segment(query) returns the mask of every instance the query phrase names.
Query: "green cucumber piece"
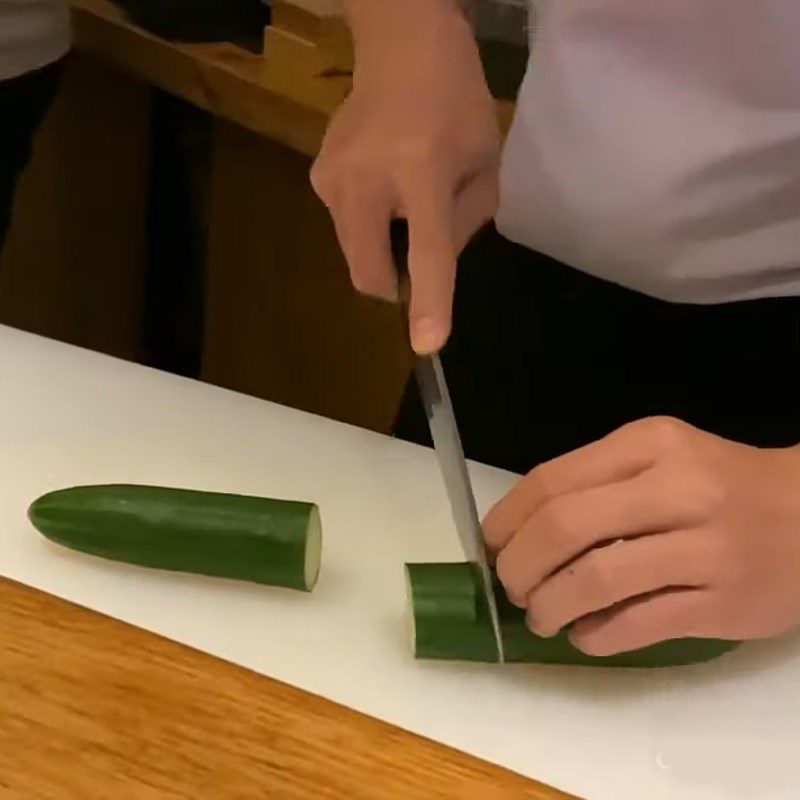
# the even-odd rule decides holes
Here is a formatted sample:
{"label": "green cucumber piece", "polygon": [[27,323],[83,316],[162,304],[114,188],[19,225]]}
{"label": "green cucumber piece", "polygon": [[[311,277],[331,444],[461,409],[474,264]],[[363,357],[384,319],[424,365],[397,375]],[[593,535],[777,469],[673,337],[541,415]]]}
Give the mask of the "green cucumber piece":
{"label": "green cucumber piece", "polygon": [[[406,573],[409,595],[409,637],[416,658],[488,662],[497,662],[498,654],[492,631],[488,607],[476,569],[467,563],[406,564]],[[662,667],[684,665],[709,661],[737,647],[739,643],[725,640],[689,638],[662,642],[640,650],[603,657],[586,655],[572,645],[565,629],[553,638],[542,638],[532,633],[526,626],[525,612],[511,604],[501,586],[496,582],[496,593],[506,662],[583,665],[613,667]]]}
{"label": "green cucumber piece", "polygon": [[160,487],[125,485],[96,485],[62,489],[42,496],[31,505],[28,515],[35,528],[52,541],[72,549],[109,559],[142,566],[221,577],[310,591],[317,581],[321,558],[321,521],[318,507],[312,503]]}

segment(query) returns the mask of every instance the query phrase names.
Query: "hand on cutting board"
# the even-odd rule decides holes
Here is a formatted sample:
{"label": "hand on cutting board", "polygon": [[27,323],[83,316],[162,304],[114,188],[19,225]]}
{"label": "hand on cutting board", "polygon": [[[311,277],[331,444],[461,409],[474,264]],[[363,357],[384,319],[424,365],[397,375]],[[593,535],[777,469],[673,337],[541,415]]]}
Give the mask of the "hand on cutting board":
{"label": "hand on cutting board", "polygon": [[388,26],[389,3],[376,26],[383,26],[374,34],[356,29],[357,59],[353,90],[333,120],[311,174],[313,186],[330,211],[356,288],[365,294],[393,300],[397,293],[396,272],[390,250],[389,227],[392,216],[409,220],[410,325],[412,343],[416,351],[426,354],[440,349],[449,335],[457,256],[475,232],[495,215],[498,192],[499,135],[492,98],[486,85],[477,49],[469,26],[451,2],[427,2],[424,24],[405,8]]}
{"label": "hand on cutting board", "polygon": [[630,424],[599,441],[536,468],[493,508],[484,523],[489,548],[497,554],[496,570],[512,602],[527,609],[529,628],[548,637],[571,623],[570,638],[577,648],[591,655],[614,655],[673,638],[696,637],[742,640],[779,635],[800,623],[800,448],[763,450],[727,441],[670,418],[650,418]]}

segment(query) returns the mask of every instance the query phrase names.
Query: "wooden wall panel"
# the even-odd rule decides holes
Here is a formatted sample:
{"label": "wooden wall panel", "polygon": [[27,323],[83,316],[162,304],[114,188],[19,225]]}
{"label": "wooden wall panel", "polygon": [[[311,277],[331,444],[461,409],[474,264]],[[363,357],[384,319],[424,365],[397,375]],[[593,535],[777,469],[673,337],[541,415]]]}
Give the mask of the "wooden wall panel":
{"label": "wooden wall panel", "polygon": [[395,307],[361,298],[353,290],[328,215],[311,190],[308,179],[310,159],[280,145],[265,140],[230,123],[217,122],[208,246],[204,380],[371,429],[386,431],[391,425],[411,363],[403,340],[399,311]]}
{"label": "wooden wall panel", "polygon": [[140,357],[141,327],[141,293],[144,258],[145,205],[147,182],[149,89],[89,58],[75,55],[69,65],[56,103],[38,138],[32,162],[22,181],[0,272],[0,322],[72,343],[134,360]]}

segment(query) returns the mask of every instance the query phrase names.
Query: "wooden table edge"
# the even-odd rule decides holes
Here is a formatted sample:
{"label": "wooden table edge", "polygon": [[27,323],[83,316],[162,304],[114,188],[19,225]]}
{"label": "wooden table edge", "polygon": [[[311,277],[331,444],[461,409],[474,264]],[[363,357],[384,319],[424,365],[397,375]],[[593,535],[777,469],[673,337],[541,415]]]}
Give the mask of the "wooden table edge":
{"label": "wooden table edge", "polygon": [[[438,772],[469,785],[492,788],[492,798],[521,797],[536,800],[569,800],[572,796],[465,753],[314,694],[46,592],[0,576],[0,630],[6,631],[5,655],[0,666],[0,682],[3,696],[12,698],[12,713],[0,720],[0,788],[3,784],[4,757],[9,762],[25,763],[17,751],[26,740],[19,730],[3,730],[15,719],[26,716],[25,694],[39,682],[36,697],[51,694],[50,686],[59,685],[63,703],[72,690],[69,685],[71,649],[80,654],[83,666],[103,672],[103,664],[94,657],[100,650],[114,663],[115,687],[125,689],[125,680],[145,680],[148,675],[176,681],[168,695],[180,694],[181,681],[235,687],[257,687],[262,705],[269,706],[281,731],[295,726],[298,737],[306,741],[308,732],[334,730],[321,745],[321,753],[330,750],[330,737],[341,752],[347,752],[364,766],[371,758],[368,751],[374,741],[385,760],[381,774],[387,780],[402,779],[386,771],[394,755],[410,754],[411,764],[402,768],[410,773],[416,763],[431,774],[416,776],[432,783],[442,782]],[[47,717],[38,718],[39,711],[31,712],[33,732],[51,724]],[[404,795],[408,797],[465,797],[460,788],[457,794],[440,793]],[[58,641],[60,658],[53,661],[47,653]],[[121,719],[134,710],[115,706],[114,713]],[[73,737],[70,725],[49,732],[57,738],[66,731]],[[289,759],[289,755],[278,747],[272,759]],[[158,687],[150,686],[161,705],[165,698],[158,698]],[[102,686],[102,678],[92,681],[95,687]],[[98,702],[105,711],[104,698],[98,696]],[[181,719],[182,727],[193,722]],[[240,700],[240,691],[232,692]],[[489,795],[470,793],[476,797]]]}

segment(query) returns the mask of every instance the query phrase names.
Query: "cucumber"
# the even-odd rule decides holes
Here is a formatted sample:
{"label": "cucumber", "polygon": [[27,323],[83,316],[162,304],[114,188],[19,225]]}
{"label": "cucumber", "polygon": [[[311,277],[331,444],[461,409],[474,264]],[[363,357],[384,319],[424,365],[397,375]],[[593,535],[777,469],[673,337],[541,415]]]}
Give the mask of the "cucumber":
{"label": "cucumber", "polygon": [[159,487],[126,485],[97,485],[68,488],[43,495],[29,507],[29,519],[38,531],[54,542],[75,550],[113,560],[142,566],[221,577],[310,591],[317,581],[321,558],[321,521],[318,507],[311,503]]}
{"label": "cucumber", "polygon": [[[498,654],[491,626],[488,607],[482,592],[480,578],[474,567],[467,563],[406,564],[409,599],[408,627],[411,645],[416,658],[490,662],[497,662]],[[511,604],[501,586],[496,582],[498,606],[506,661],[514,662],[582,665],[612,667],[660,667],[684,665],[708,661],[736,648],[739,643],[725,640],[688,638],[662,642],[640,650],[604,657],[588,656],[570,644],[566,629],[553,638],[543,638],[535,635],[526,627],[525,612]]]}

